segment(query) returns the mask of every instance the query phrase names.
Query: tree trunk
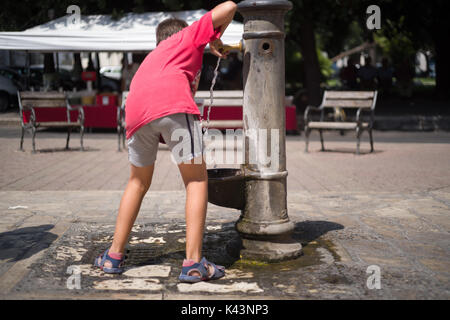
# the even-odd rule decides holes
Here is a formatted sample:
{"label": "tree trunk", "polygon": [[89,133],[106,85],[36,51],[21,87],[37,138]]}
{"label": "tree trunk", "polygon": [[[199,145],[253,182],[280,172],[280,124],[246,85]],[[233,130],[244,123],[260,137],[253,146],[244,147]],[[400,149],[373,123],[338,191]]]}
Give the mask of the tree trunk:
{"label": "tree trunk", "polygon": [[43,80],[43,87],[44,91],[54,90],[57,85],[57,77],[55,67],[54,57],[53,53],[45,53],[44,55],[44,59]]}
{"label": "tree trunk", "polygon": [[84,82],[82,80],[82,74],[83,70],[82,66],[81,57],[80,53],[74,53],[73,56],[74,62],[73,66],[72,75],[73,78],[75,83],[75,87],[78,89],[80,89],[84,86]]}
{"label": "tree trunk", "polygon": [[53,53],[45,53],[44,56],[44,66],[43,73],[46,74],[51,74],[56,72],[55,66],[54,57]]}
{"label": "tree trunk", "polygon": [[448,57],[450,57],[450,49],[445,41],[441,39],[437,39],[435,42],[435,52],[436,58],[435,56],[436,64],[435,68],[436,70],[436,92],[439,97],[449,97],[450,79],[450,62]]}
{"label": "tree trunk", "polygon": [[307,90],[308,98],[308,103],[311,105],[318,106],[321,101],[321,94],[320,89],[321,73],[318,59],[313,23],[310,18],[306,18],[300,28],[300,45],[301,51],[304,61],[305,85]]}

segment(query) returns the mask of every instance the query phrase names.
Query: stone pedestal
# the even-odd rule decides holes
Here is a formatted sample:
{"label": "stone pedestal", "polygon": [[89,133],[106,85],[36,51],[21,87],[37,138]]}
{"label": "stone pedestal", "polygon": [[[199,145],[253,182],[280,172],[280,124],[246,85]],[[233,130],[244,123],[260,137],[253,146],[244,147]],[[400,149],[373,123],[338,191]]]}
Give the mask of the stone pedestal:
{"label": "stone pedestal", "polygon": [[238,11],[244,16],[244,68],[243,72],[244,82],[243,114],[245,145],[245,163],[241,169],[245,177],[245,206],[236,227],[242,238],[241,256],[246,259],[269,261],[275,261],[293,258],[301,254],[301,244],[292,240],[290,236],[294,227],[288,216],[286,194],[286,180],[287,176],[285,142],[285,76],[284,15],[292,6],[291,2],[275,0],[272,1],[243,1],[238,4]]}

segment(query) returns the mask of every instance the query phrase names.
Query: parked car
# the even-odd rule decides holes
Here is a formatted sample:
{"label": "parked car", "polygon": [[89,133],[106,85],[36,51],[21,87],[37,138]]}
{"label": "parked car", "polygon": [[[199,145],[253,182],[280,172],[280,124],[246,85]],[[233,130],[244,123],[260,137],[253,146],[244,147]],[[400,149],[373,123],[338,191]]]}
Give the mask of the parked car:
{"label": "parked car", "polygon": [[[72,91],[74,87],[78,90],[86,89],[86,85],[84,82],[77,79],[73,75],[71,67],[65,66],[60,66],[58,75],[57,79],[54,84],[52,89],[57,90],[61,87],[66,91]],[[33,86],[36,90],[43,86],[43,65],[31,65],[30,68],[30,86]],[[111,92],[120,90],[120,81],[106,76],[101,74],[100,77],[101,83],[99,91],[104,92]]]}
{"label": "parked car", "polygon": [[[29,79],[28,76],[28,70],[24,67],[18,67],[0,66],[0,112],[4,112],[11,106],[18,104],[17,95],[17,91],[28,90],[26,89],[27,77],[28,81],[28,87],[38,91],[43,88],[43,65],[31,65],[29,72]],[[61,87],[66,91],[72,91],[74,87],[79,90],[85,88],[85,82],[80,83],[75,80],[69,67],[60,67],[57,79],[54,84],[52,89],[57,90]],[[120,81],[101,74],[100,79],[101,81],[100,92],[120,92]]]}
{"label": "parked car", "polygon": [[[59,72],[57,72],[57,76],[53,85],[52,89],[57,90],[61,87],[66,91],[72,91],[75,85],[74,80],[72,76],[71,67],[65,66],[59,66]],[[35,88],[33,89],[38,90],[42,88],[44,83],[43,79],[44,69],[44,65],[30,65],[30,77],[29,86]],[[25,76],[26,76],[26,68],[22,68]]]}
{"label": "parked car", "polygon": [[23,89],[24,87],[23,77],[15,70],[11,68],[4,66],[0,66],[0,112],[4,112],[12,105],[17,105],[17,91]]}
{"label": "parked car", "polygon": [[100,73],[101,75],[111,79],[118,80],[120,80],[122,76],[122,66],[106,66],[101,68],[100,69]]}

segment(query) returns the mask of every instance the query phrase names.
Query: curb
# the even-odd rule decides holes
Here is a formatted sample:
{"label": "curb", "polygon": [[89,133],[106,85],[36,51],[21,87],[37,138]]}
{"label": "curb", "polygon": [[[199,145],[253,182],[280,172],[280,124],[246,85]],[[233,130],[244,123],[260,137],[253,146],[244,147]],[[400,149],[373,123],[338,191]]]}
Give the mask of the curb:
{"label": "curb", "polygon": [[386,130],[409,131],[450,131],[450,116],[444,116],[436,115],[438,116],[409,115],[403,116],[375,116],[374,121],[374,130]]}
{"label": "curb", "polygon": [[[445,116],[437,115],[433,116],[417,115],[402,115],[392,116],[394,115],[386,116],[376,116],[375,114],[373,128],[374,130],[387,131],[423,132],[438,131],[443,131],[450,132],[450,116],[446,115]],[[300,115],[298,126],[304,132],[304,122]]]}
{"label": "curb", "polygon": [[0,119],[0,126],[19,126],[20,128],[21,121],[20,123],[20,119],[14,119],[10,118],[8,119]]}
{"label": "curb", "polygon": [[[405,115],[403,116],[375,116],[374,121],[374,130],[387,131],[450,131],[450,116],[439,116],[441,115],[434,116],[412,115]],[[0,118],[0,126],[16,126],[20,127],[20,118]],[[303,127],[303,120],[298,126]],[[288,132],[288,134],[292,134],[292,132]],[[295,134],[299,134],[296,131]]]}

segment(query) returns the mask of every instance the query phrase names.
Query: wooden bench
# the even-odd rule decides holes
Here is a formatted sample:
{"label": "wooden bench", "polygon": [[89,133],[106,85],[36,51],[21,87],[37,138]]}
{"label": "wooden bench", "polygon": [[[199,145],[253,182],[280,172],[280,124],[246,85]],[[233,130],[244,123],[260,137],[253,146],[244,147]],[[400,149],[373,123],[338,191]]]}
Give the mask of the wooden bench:
{"label": "wooden bench", "polygon": [[[214,90],[213,105],[212,103],[213,111],[214,114],[214,108],[243,107],[243,96],[244,94],[242,90]],[[235,128],[243,128],[243,121],[241,116],[241,119],[215,120],[210,120],[208,125],[206,120],[207,112],[203,113],[203,109],[201,109],[201,113],[205,119],[203,126],[210,128],[220,129]],[[197,91],[195,98],[198,99],[202,99],[204,102],[204,106],[209,108],[210,102],[210,91]],[[292,106],[292,97],[285,97],[285,106]],[[291,127],[291,131],[295,131],[297,129],[293,130]]]}
{"label": "wooden bench", "polygon": [[[80,127],[80,136],[81,150],[84,151],[83,143],[84,127],[84,112],[82,107],[72,107],[69,103],[66,94],[64,93],[54,91],[50,92],[44,92],[24,91],[22,92],[18,92],[18,100],[21,119],[21,125],[22,129],[20,145],[20,150],[23,151],[23,146],[24,134],[26,130],[31,129],[32,133],[32,139],[33,153],[36,153],[35,142],[35,137],[37,128],[42,127],[67,127],[68,131],[66,143],[66,149],[69,149],[70,133],[74,127]],[[66,108],[66,117],[62,117],[61,121],[48,121],[36,116],[41,108]],[[78,111],[78,116],[76,121],[72,121],[70,114],[70,112],[74,110]],[[29,118],[27,118],[25,114],[29,112]]]}
{"label": "wooden bench", "polygon": [[[232,106],[237,107],[242,107],[243,103],[243,90],[218,90],[214,92],[212,108],[228,107]],[[204,115],[205,119],[204,123],[202,125],[209,128],[221,129],[232,128],[243,128],[243,120],[210,120],[208,124],[206,120],[206,115]],[[210,107],[210,91],[197,91],[195,98],[198,100],[203,100],[203,106]],[[201,112],[203,116],[203,108],[201,108]]]}
{"label": "wooden bench", "polygon": [[[321,105],[317,107],[308,106],[305,111],[304,115],[305,127],[305,152],[308,152],[309,136],[312,130],[318,130],[320,134],[321,146],[321,150],[324,151],[323,130],[356,130],[357,145],[356,154],[360,154],[360,138],[363,131],[368,130],[370,139],[371,151],[374,152],[372,132],[377,95],[377,91],[325,91]],[[333,120],[325,119],[325,110],[332,107],[336,113],[342,115],[345,108],[357,108],[356,117],[355,121],[347,121],[344,117],[340,117],[342,121],[337,121],[335,116]],[[320,121],[311,121],[311,112],[320,112]],[[364,122],[362,117],[366,114],[369,116],[368,122]]]}

